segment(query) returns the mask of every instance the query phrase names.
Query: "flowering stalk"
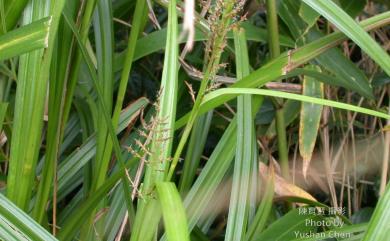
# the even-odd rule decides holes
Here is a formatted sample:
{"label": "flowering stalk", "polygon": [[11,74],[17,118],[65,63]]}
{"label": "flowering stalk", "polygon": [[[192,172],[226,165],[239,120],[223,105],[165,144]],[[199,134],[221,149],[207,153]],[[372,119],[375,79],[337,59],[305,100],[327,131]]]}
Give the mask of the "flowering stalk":
{"label": "flowering stalk", "polygon": [[188,138],[197,116],[204,96],[210,83],[214,78],[221,65],[220,64],[220,57],[226,45],[226,39],[227,33],[231,30],[234,25],[234,21],[232,19],[236,18],[243,7],[244,1],[224,0],[218,0],[214,9],[210,14],[209,20],[210,28],[210,36],[206,48],[206,57],[205,55],[206,69],[203,78],[188,121],[185,127],[184,131],[177,148],[174,156],[167,176],[167,180],[171,179],[183,149]]}

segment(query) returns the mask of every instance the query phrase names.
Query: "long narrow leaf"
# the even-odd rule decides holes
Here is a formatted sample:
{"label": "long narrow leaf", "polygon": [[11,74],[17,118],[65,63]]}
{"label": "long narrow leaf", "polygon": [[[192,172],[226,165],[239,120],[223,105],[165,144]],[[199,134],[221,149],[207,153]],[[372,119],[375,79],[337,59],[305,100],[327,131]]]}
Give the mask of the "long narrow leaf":
{"label": "long narrow leaf", "polygon": [[[245,234],[249,218],[249,213],[250,195],[256,192],[256,186],[251,183],[253,170],[256,174],[258,169],[254,167],[257,160],[257,155],[254,125],[254,120],[252,116],[252,95],[244,95],[238,97],[237,104],[237,141],[233,175],[231,196],[230,199],[229,212],[225,240],[242,240]],[[244,29],[239,29],[234,32],[235,36],[234,41],[235,45],[237,78],[240,79],[249,74],[249,69],[250,69]]]}
{"label": "long narrow leaf", "polygon": [[[346,38],[342,33],[338,32],[339,33],[334,33],[310,43],[296,50],[286,52],[276,59],[271,61],[262,67],[241,80],[232,85],[231,88],[256,87],[260,87],[270,81],[285,77],[289,73],[301,65],[309,61],[330,49]],[[389,11],[366,20],[361,23],[364,28],[368,30],[382,26],[390,23],[390,11]],[[186,115],[178,120],[175,127],[179,128],[183,126],[189,118],[189,114]],[[200,109],[199,114],[205,113],[208,109],[204,106]],[[230,99],[227,95],[226,99],[221,102],[222,103]]]}
{"label": "long narrow leaf", "polygon": [[381,240],[389,240],[390,226],[390,214],[389,216],[390,208],[390,184],[388,184],[385,193],[381,196],[369,223],[367,231],[363,239],[364,241]]}
{"label": "long narrow leaf", "polygon": [[164,223],[167,235],[168,241],[189,241],[189,235],[187,221],[185,211],[179,194],[174,183],[168,182],[160,182],[156,184],[158,196],[162,210]]}
{"label": "long narrow leaf", "polygon": [[152,153],[149,158],[149,163],[147,164],[142,192],[146,194],[145,200],[141,202],[138,208],[134,224],[134,231],[131,237],[131,241],[150,241],[155,234],[160,217],[156,211],[158,203],[151,197],[156,183],[164,180],[167,174],[168,165],[168,161],[171,156],[171,151],[173,143],[174,126],[176,114],[176,106],[178,79],[178,72],[179,68],[178,61],[178,28],[176,6],[176,0],[169,1],[168,16],[168,27],[164,65],[161,81],[161,89],[158,101],[157,114],[154,121],[156,122],[154,129],[152,130],[153,134],[151,145]]}
{"label": "long narrow leaf", "polygon": [[390,56],[380,47],[378,43],[367,34],[362,27],[358,24],[345,12],[336,4],[332,1],[326,0],[302,0],[330,21],[346,35],[350,38],[375,61],[376,61],[389,76],[390,74]]}
{"label": "long narrow leaf", "polygon": [[231,99],[237,96],[237,95],[246,94],[262,95],[283,98],[305,102],[333,107],[347,110],[370,115],[386,119],[390,119],[390,115],[385,113],[353,105],[335,101],[296,94],[264,89],[244,88],[223,88],[212,92],[205,96],[204,102],[202,104],[206,110],[218,106],[226,101]]}
{"label": "long narrow leaf", "polygon": [[[46,98],[48,78],[42,79],[41,74],[44,70],[40,68],[44,54],[43,48],[22,56],[20,60],[16,98],[13,131],[12,135],[9,166],[7,197],[23,210],[27,211],[32,193],[33,181],[35,177],[35,169],[40,148],[43,123],[44,103]],[[26,9],[24,13],[23,24],[29,24],[34,21],[47,17],[49,13],[43,9],[48,9],[47,1],[39,0],[33,0]]]}
{"label": "long narrow leaf", "polygon": [[[53,241],[58,240],[54,237],[37,223],[30,217],[6,198],[3,194],[0,194],[0,229],[7,230],[10,232],[7,234],[12,234],[18,237],[14,240],[22,240],[45,241]],[[2,231],[0,234],[0,238],[3,240],[8,240],[13,236],[9,236]],[[16,239],[19,237],[17,236],[25,238],[23,239]]]}
{"label": "long narrow leaf", "polygon": [[47,17],[33,22],[17,29],[0,36],[0,60],[8,59],[9,58],[25,53],[38,49],[46,48],[48,45],[48,38],[49,30],[51,22],[51,17]]}
{"label": "long narrow leaf", "polygon": [[[322,113],[323,106],[310,103],[302,103],[301,108],[299,130],[299,147],[300,153],[303,159],[303,174],[306,178],[308,167],[310,163],[316,140]],[[319,98],[323,98],[323,84],[316,80],[309,77],[305,76],[303,82],[303,95]],[[316,68],[312,66],[307,66],[308,69]]]}

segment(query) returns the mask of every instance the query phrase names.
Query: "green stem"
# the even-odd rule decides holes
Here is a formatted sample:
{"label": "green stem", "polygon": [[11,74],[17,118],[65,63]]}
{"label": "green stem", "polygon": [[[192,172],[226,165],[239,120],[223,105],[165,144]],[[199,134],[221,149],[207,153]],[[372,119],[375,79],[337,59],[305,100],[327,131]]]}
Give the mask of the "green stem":
{"label": "green stem", "polygon": [[[73,100],[73,96],[74,92],[77,82],[81,65],[82,55],[80,51],[75,44],[76,51],[75,49],[75,54],[72,63],[71,71],[69,76],[66,99],[65,101],[63,115],[62,125],[61,136],[63,136],[63,132],[68,119]],[[80,29],[80,34],[83,44],[85,44],[88,38],[88,33],[89,31],[92,14],[95,8],[96,0],[91,0],[86,2],[85,10],[83,16]]]}
{"label": "green stem", "polygon": [[287,143],[285,124],[284,113],[283,108],[280,108],[276,110],[276,129],[278,140],[278,151],[282,174],[283,177],[288,180],[289,178],[288,152]]}
{"label": "green stem", "polygon": [[[284,115],[283,114],[283,107],[278,106],[278,100],[274,100],[274,105],[277,109],[276,118],[276,130],[278,142],[278,147],[279,159],[281,164],[282,172],[284,178],[288,179],[289,175],[288,156],[288,148],[286,135]],[[271,59],[277,58],[280,54],[279,36],[278,25],[277,13],[276,6],[276,0],[267,0],[266,4],[267,6],[267,26],[269,34],[269,42],[268,40],[270,55]]]}
{"label": "green stem", "polygon": [[278,25],[277,13],[276,6],[276,0],[267,0],[266,4],[267,8],[267,25],[269,36],[269,41],[268,41],[271,59],[273,59],[279,56],[280,54],[279,38]]}

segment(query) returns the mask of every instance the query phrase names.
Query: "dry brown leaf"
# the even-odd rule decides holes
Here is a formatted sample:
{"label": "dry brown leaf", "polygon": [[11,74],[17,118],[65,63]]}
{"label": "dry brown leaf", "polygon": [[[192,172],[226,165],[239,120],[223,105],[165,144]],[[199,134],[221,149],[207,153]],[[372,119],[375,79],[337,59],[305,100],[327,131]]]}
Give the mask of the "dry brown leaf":
{"label": "dry brown leaf", "polygon": [[[283,178],[277,174],[275,172],[274,182],[275,180],[275,191],[276,197],[294,196],[314,201],[317,201],[314,197],[304,190],[297,186],[287,181]],[[263,180],[268,178],[269,173],[269,169],[264,163],[260,162],[260,164],[259,168],[260,174]]]}

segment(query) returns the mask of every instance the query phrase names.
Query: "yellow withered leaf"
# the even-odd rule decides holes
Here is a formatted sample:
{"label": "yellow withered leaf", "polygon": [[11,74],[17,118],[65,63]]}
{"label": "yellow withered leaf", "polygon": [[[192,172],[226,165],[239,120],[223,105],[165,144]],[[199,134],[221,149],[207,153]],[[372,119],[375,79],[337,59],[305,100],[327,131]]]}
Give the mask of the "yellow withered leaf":
{"label": "yellow withered leaf", "polygon": [[[314,197],[307,192],[301,188],[286,180],[280,176],[278,174],[274,173],[274,185],[276,197],[280,197],[293,196],[302,198],[314,201],[317,201]],[[259,169],[262,179],[266,180],[271,173],[270,173],[269,169],[264,163],[260,162]]]}

